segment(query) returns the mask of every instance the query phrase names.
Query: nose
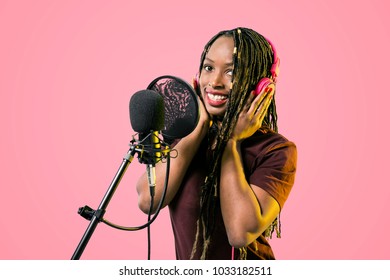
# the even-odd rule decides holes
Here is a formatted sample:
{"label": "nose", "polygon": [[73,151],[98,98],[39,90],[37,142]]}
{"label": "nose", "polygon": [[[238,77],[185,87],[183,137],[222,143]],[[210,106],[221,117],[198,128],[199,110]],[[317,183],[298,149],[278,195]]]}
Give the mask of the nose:
{"label": "nose", "polygon": [[209,85],[210,86],[213,88],[219,88],[224,87],[223,76],[221,73],[215,72],[214,74],[210,76]]}

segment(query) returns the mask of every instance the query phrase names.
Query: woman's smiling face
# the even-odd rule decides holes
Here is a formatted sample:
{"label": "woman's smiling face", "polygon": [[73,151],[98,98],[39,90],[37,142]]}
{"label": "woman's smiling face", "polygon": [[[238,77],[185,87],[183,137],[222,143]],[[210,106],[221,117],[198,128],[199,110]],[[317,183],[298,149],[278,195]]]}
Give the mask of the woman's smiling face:
{"label": "woman's smiling face", "polygon": [[210,115],[215,116],[222,116],[226,110],[231,86],[233,69],[233,58],[234,42],[232,37],[221,36],[212,44],[205,57],[199,80],[200,89],[206,108]]}

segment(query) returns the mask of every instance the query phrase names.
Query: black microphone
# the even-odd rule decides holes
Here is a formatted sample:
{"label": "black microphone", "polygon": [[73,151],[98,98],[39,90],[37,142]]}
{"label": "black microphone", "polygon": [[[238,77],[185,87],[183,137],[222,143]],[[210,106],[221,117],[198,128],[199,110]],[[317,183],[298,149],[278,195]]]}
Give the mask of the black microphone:
{"label": "black microphone", "polygon": [[147,164],[147,172],[149,185],[151,189],[151,192],[154,191],[155,181],[155,164],[161,157],[161,144],[158,136],[160,131],[164,128],[164,104],[163,97],[155,91],[151,90],[142,90],[137,92],[131,97],[129,107],[131,125],[134,131],[139,133],[139,145],[143,148],[139,158],[139,162]]}
{"label": "black microphone", "polygon": [[151,131],[160,131],[164,126],[164,102],[162,96],[153,90],[140,90],[132,95],[129,106],[130,116],[131,125],[134,131],[140,133],[148,133]]}

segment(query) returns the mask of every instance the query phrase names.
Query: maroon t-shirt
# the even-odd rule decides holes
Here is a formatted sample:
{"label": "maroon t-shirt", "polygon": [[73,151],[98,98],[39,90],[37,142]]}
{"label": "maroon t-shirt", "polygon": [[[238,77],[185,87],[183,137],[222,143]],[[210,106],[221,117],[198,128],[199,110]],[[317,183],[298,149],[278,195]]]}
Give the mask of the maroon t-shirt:
{"label": "maroon t-shirt", "polygon": [[[296,146],[278,133],[265,133],[257,132],[251,137],[245,140],[241,144],[241,148],[245,173],[248,182],[263,189],[276,199],[282,209],[294,183],[297,157]],[[201,187],[203,184],[207,173],[208,161],[206,156],[207,148],[207,144],[204,140],[189,167],[185,176],[181,187],[169,205],[171,219],[175,241],[176,255],[177,259],[189,259],[191,254],[196,232],[196,223],[199,217]],[[232,248],[229,244],[219,205],[217,205],[216,223],[207,254],[206,258],[219,260],[232,258]],[[256,247],[256,251],[248,250],[248,259],[273,259],[275,258],[271,248],[265,237],[262,234],[257,240],[255,246],[250,246],[250,248]],[[194,258],[199,260],[201,248],[199,248]],[[200,233],[200,245],[203,241]],[[235,252],[236,258],[239,252]]]}

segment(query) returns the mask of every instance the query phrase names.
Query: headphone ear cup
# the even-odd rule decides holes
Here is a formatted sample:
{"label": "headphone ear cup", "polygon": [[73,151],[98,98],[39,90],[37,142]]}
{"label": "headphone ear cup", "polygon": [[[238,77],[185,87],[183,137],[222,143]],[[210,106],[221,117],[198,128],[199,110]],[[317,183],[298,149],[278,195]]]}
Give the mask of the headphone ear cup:
{"label": "headphone ear cup", "polygon": [[193,79],[193,87],[196,91],[198,89],[199,85],[199,73],[197,73]]}
{"label": "headphone ear cup", "polygon": [[270,84],[273,84],[272,80],[268,78],[262,78],[257,84],[256,86],[253,94],[256,96],[263,92]]}

